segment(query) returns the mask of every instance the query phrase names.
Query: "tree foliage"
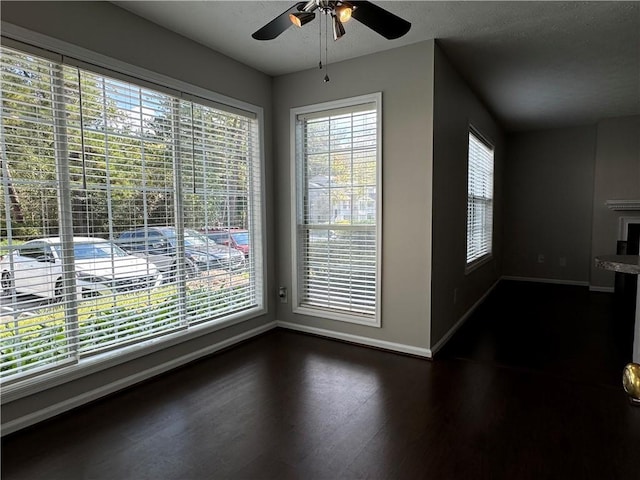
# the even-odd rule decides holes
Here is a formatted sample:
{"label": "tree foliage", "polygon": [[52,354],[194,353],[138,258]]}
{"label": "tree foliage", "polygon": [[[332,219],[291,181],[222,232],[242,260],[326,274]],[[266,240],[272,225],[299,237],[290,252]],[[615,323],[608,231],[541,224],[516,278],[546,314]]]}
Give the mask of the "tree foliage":
{"label": "tree foliage", "polygon": [[[242,117],[92,73],[66,66],[54,68],[54,63],[3,47],[1,67],[2,93],[2,170],[5,207],[0,214],[0,235],[17,239],[59,235],[59,194],[68,194],[71,198],[74,233],[83,236],[116,237],[122,230],[145,225],[173,225],[176,220],[176,179],[180,178],[182,213],[186,227],[201,228],[208,224],[247,228],[249,219],[247,202],[251,180],[248,167],[251,147],[247,141],[250,123]],[[69,162],[69,192],[62,192],[58,170],[61,161]],[[57,81],[63,83],[64,103],[57,104],[53,91]],[[62,160],[55,140],[66,142],[68,158]],[[56,124],[56,112],[63,118],[66,127],[63,132]]]}

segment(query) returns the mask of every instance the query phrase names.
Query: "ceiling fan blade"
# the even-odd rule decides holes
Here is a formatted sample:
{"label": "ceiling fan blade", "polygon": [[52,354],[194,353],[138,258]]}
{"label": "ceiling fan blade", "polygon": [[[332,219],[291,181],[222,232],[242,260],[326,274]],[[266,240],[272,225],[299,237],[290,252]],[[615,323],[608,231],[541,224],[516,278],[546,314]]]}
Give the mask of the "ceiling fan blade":
{"label": "ceiling fan blade", "polygon": [[350,3],[356,7],[352,13],[352,17],[366,26],[388,39],[395,39],[400,37],[407,33],[411,27],[411,23],[380,7],[368,1],[351,1]]}
{"label": "ceiling fan blade", "polygon": [[294,5],[252,34],[252,37],[257,40],[270,40],[274,39],[290,27],[292,24],[289,18],[289,14],[300,11],[302,10],[306,3],[307,2],[299,2]]}

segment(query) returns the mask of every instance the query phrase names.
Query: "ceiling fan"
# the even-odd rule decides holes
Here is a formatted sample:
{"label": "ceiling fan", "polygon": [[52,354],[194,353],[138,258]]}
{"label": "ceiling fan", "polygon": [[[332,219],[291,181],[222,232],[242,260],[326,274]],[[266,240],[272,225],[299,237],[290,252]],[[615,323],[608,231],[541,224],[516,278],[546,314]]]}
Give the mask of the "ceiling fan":
{"label": "ceiling fan", "polygon": [[380,7],[368,1],[345,1],[311,0],[304,2],[298,2],[251,35],[256,40],[273,40],[292,25],[301,27],[315,18],[317,11],[331,17],[334,40],[338,40],[345,34],[344,23],[353,18],[373,30],[387,39],[396,39],[407,33],[411,27],[411,23]]}

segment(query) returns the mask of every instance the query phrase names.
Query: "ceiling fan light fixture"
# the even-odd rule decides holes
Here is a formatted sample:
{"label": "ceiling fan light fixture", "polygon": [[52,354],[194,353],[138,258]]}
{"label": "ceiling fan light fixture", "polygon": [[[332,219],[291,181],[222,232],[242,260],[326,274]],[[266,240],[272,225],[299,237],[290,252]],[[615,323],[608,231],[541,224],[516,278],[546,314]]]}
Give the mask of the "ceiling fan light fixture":
{"label": "ceiling fan light fixture", "polygon": [[333,33],[334,41],[336,41],[339,39],[346,33],[343,25],[338,16],[332,14]]}
{"label": "ceiling fan light fixture", "polygon": [[289,16],[290,21],[297,27],[301,27],[311,21],[315,18],[315,13],[311,12],[305,12],[303,11],[301,12],[290,13]]}
{"label": "ceiling fan light fixture", "polygon": [[340,22],[343,23],[348,22],[352,15],[352,8],[346,5],[342,5],[337,7],[336,6],[335,11],[337,16]]}
{"label": "ceiling fan light fixture", "polygon": [[[257,40],[273,40],[288,29],[292,23],[301,27],[315,18],[315,10],[325,15],[336,16],[340,24],[335,24],[337,39],[342,35],[340,26],[351,18],[389,40],[400,38],[410,30],[411,23],[400,17],[369,1],[356,2],[351,0],[308,0],[306,1],[299,1],[252,34],[253,38]],[[327,17],[327,28],[329,19]]]}

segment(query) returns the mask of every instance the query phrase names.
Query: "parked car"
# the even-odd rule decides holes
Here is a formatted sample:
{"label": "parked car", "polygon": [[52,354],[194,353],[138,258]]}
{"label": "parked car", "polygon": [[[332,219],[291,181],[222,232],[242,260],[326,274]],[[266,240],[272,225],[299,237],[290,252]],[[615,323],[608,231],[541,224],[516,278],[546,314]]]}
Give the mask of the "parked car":
{"label": "parked car", "polygon": [[[74,267],[78,294],[90,295],[109,290],[119,292],[154,287],[161,283],[162,277],[155,265],[145,260],[128,254],[112,242],[98,238],[74,237],[73,241],[74,255]],[[0,261],[0,284],[4,295],[10,295],[13,291],[23,294],[28,294],[55,299],[61,299],[63,292],[63,265],[61,243],[60,239],[51,237],[32,240],[18,246]]]}
{"label": "parked car", "polygon": [[[238,269],[243,267],[245,263],[244,255],[240,252],[229,247],[217,244],[195,230],[185,229],[184,234],[184,244],[186,261],[200,271],[212,269]],[[123,232],[118,239],[120,246],[130,253],[147,255],[151,261],[152,256],[163,256],[172,260],[172,265],[177,264],[177,239],[175,227],[167,226],[142,228]]]}
{"label": "parked car", "polygon": [[[137,256],[155,264],[162,274],[165,282],[171,282],[175,280],[179,267],[175,249],[170,246],[163,234],[154,228],[151,228],[147,231],[140,229],[126,231],[120,234],[117,241],[120,247],[128,253],[132,255]],[[194,277],[198,273],[198,268],[188,253],[185,259],[184,267],[188,278]]]}
{"label": "parked car", "polygon": [[206,236],[217,244],[229,246],[242,252],[246,258],[249,256],[250,247],[249,234],[247,230],[231,228],[232,229],[203,229],[202,231]]}

